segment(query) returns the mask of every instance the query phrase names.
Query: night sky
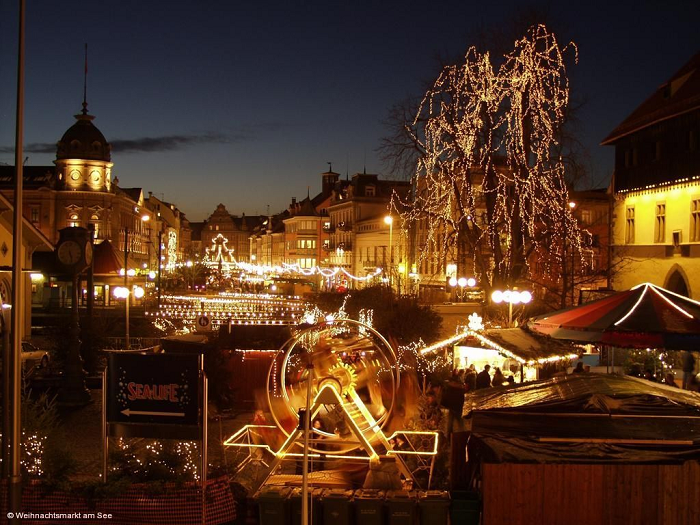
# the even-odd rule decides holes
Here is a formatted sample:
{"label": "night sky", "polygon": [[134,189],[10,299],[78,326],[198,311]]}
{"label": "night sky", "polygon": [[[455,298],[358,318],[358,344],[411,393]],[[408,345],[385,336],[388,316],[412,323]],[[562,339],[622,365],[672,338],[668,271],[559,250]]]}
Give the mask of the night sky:
{"label": "night sky", "polygon": [[[334,171],[351,174],[364,170],[390,178],[375,149],[387,132],[383,123],[391,106],[410,96],[418,96],[438,72],[440,57],[459,58],[477,39],[478,30],[497,27],[515,16],[522,2],[363,2],[99,1],[95,2],[28,0],[26,34],[25,154],[30,165],[49,165],[55,157],[55,145],[81,108],[85,41],[89,46],[88,104],[96,125],[112,144],[113,173],[124,187],[141,187],[177,204],[191,220],[202,220],[222,201],[232,214],[282,211],[293,197],[304,198],[309,185],[312,196],[320,190],[320,175],[332,160]],[[575,9],[572,2],[529,3],[544,12],[561,42],[576,41],[580,62],[569,70],[574,97],[586,101],[580,113],[580,138],[590,154],[591,178],[604,186],[612,170],[612,149],[597,145],[617,124],[700,49],[698,2],[582,2]],[[17,1],[9,0],[0,3],[0,162],[13,164],[17,38]]]}

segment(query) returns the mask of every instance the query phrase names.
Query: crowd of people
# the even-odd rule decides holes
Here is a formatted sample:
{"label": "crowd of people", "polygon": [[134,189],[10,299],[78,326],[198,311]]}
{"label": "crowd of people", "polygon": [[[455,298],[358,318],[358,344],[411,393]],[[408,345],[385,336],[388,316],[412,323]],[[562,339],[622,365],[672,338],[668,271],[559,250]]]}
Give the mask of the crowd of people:
{"label": "crowd of people", "polygon": [[491,366],[486,364],[481,372],[477,373],[475,365],[471,364],[467,369],[454,369],[449,382],[453,387],[460,387],[465,392],[471,392],[481,389],[501,386],[507,384],[515,384],[515,378],[512,374],[506,377],[500,368],[496,367],[492,378],[491,373]]}

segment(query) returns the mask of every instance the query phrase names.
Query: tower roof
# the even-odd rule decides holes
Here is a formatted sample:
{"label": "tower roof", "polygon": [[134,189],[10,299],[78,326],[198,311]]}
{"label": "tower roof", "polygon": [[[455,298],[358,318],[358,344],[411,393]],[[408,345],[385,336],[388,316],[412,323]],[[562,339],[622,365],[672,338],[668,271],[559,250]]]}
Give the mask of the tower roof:
{"label": "tower roof", "polygon": [[106,140],[103,134],[92,122],[95,117],[88,114],[84,106],[83,112],[75,116],[77,122],[72,125],[65,133],[57,145],[57,160],[68,159],[80,159],[106,161],[107,162],[111,161],[111,146]]}

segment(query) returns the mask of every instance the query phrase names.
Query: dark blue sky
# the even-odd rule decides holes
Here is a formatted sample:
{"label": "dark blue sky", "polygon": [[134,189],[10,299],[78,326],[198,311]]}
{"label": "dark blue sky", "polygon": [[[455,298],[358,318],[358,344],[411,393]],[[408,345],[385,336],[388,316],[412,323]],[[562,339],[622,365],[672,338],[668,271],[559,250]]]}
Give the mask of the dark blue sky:
{"label": "dark blue sky", "polygon": [[[598,146],[600,140],[700,48],[697,2],[582,2],[576,8],[572,2],[360,2],[299,2],[67,1],[28,0],[27,11],[25,145],[48,145],[27,153],[31,165],[50,164],[55,157],[54,146],[82,106],[83,44],[89,42],[88,103],[96,124],[113,145],[113,173],[124,187],[141,186],[178,205],[192,221],[204,219],[222,201],[232,213],[265,213],[268,203],[274,212],[287,206],[291,197],[305,198],[308,185],[312,194],[320,190],[320,173],[327,170],[327,160],[342,174],[366,170],[389,177],[375,150],[386,132],[382,122],[392,104],[419,93],[438,71],[437,57],[459,57],[475,42],[478,28],[494,28],[513,18],[521,5],[544,6],[561,42],[575,41],[579,49],[579,64],[569,69],[574,95],[587,101],[580,113],[580,138],[590,153],[592,178],[605,183],[612,169],[612,149]],[[13,164],[17,22],[17,1],[3,1],[0,12],[0,162]]]}

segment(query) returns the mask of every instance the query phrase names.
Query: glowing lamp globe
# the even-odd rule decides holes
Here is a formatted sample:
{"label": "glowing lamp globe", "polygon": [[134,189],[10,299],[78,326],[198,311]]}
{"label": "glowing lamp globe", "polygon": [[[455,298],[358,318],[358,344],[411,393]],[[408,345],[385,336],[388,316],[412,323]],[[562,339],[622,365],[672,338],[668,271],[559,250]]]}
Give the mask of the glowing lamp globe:
{"label": "glowing lamp globe", "polygon": [[467,285],[467,279],[464,277],[462,277],[458,279],[458,285],[463,288],[464,287]]}
{"label": "glowing lamp globe", "polygon": [[498,290],[497,290],[492,293],[492,294],[491,298],[494,303],[500,304],[504,299],[503,295],[504,295],[502,291]]}
{"label": "glowing lamp globe", "polygon": [[145,290],[141,287],[140,286],[136,286],[133,291],[134,297],[138,299],[142,298],[145,294]]}
{"label": "glowing lamp globe", "polygon": [[125,287],[119,286],[120,287],[115,287],[113,290],[114,297],[117,298],[122,299],[127,298],[129,294],[129,290]]}
{"label": "glowing lamp globe", "polygon": [[453,276],[453,277],[450,278],[448,282],[451,287],[455,287],[456,286],[458,282],[457,278]]}
{"label": "glowing lamp globe", "polygon": [[531,302],[532,298],[532,294],[528,291],[523,291],[520,296],[521,302],[525,304]]}
{"label": "glowing lamp globe", "polygon": [[467,286],[472,287],[476,286],[476,280],[473,278],[468,278],[467,281]]}

